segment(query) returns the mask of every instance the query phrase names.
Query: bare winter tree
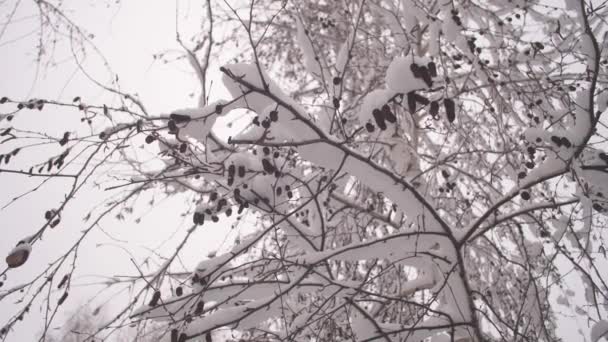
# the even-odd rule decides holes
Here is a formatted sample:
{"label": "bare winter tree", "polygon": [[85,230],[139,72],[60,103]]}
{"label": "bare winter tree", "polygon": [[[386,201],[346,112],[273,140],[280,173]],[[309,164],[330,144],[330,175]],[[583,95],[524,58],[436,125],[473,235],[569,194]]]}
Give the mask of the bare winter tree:
{"label": "bare winter tree", "polygon": [[[44,222],[7,253],[0,302],[21,297],[21,308],[9,321],[0,323],[2,339],[10,340],[11,330],[34,304],[50,296],[48,289],[59,287],[58,301],[45,300],[51,312],[43,326],[47,327],[67,295],[80,242],[108,216],[129,214],[136,199],[144,192],[189,196],[196,205],[183,210],[191,217],[191,227],[163,264],[110,284],[131,283],[130,298],[108,323],[87,336],[87,340],[111,339],[116,326],[154,322],[166,341],[527,341],[559,341],[556,311],[564,311],[588,321],[587,338],[595,342],[608,333],[608,291],[605,250],[608,177],[605,113],[608,106],[607,2],[584,0],[509,0],[205,1],[201,31],[191,39],[176,35],[200,84],[198,106],[161,113],[150,111],[136,96],[120,89],[117,78],[109,85],[90,78],[106,91],[121,96],[117,103],[90,103],[77,97],[72,100],[1,98],[1,172],[41,178],[42,182],[60,177],[69,180],[64,200],[46,213]],[[47,234],[62,234],[54,228],[83,186],[95,180],[116,194],[89,213],[81,239],[29,283],[13,284],[10,279]],[[251,231],[228,250],[205,258],[191,273],[170,271],[185,250],[199,248],[189,243],[192,233],[218,221]],[[79,111],[91,134],[52,137],[11,123],[25,112],[63,106]],[[69,36],[77,61],[94,49],[84,29],[74,25],[60,1],[38,0],[42,46],[58,35]],[[24,158],[39,146],[32,139],[54,146],[56,154],[46,160],[32,160],[30,169],[11,168],[14,157]],[[223,99],[213,97],[211,70],[218,70],[231,97]],[[144,165],[139,157],[142,151],[155,152],[155,165]],[[219,117],[232,120],[225,140],[216,121]]]}

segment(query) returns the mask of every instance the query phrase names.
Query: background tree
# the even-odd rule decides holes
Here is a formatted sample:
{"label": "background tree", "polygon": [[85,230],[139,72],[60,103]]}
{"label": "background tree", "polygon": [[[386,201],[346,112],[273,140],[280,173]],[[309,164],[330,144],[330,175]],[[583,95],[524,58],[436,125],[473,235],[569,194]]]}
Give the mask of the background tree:
{"label": "background tree", "polygon": [[[174,342],[194,339],[256,341],[557,341],[556,312],[565,310],[588,320],[592,342],[608,332],[606,319],[605,236],[608,184],[604,114],[608,105],[605,46],[607,7],[604,1],[567,0],[560,4],[550,1],[262,1],[204,2],[201,30],[190,39],[177,30],[177,38],[201,86],[197,106],[160,114],[151,110],[134,95],[120,89],[117,77],[109,85],[90,78],[103,89],[121,96],[117,103],[88,103],[77,97],[73,101],[2,98],[2,171],[44,178],[69,177],[66,199],[45,214],[46,222],[7,254],[8,268],[2,273],[7,283],[45,234],[61,234],[52,230],[84,184],[100,178],[113,193],[104,206],[91,210],[82,239],[110,214],[129,215],[138,197],[147,192],[188,196],[196,205],[185,209],[193,226],[159,267],[145,269],[128,280],[133,289],[124,308],[89,338],[94,338],[117,325],[160,321],[164,339]],[[184,251],[198,246],[189,244],[192,233],[220,220],[248,232],[228,249],[208,256],[190,273],[171,271]],[[91,132],[54,138],[12,125],[11,120],[29,110],[44,110],[52,105],[78,109]],[[40,288],[2,329],[4,339],[47,287],[70,287],[70,275],[60,278],[79,248],[80,240],[27,286]],[[37,2],[46,30],[70,32],[76,61],[93,48],[86,34],[55,4],[42,0]],[[54,143],[59,151],[50,158],[31,162],[31,169],[11,169],[11,159],[38,147],[26,141],[33,136]],[[212,73],[219,68],[218,77],[231,96],[224,99],[214,97]],[[0,301],[18,295],[15,287],[0,293]],[[142,163],[142,154],[155,152],[154,162]],[[67,289],[52,310],[67,298]]]}

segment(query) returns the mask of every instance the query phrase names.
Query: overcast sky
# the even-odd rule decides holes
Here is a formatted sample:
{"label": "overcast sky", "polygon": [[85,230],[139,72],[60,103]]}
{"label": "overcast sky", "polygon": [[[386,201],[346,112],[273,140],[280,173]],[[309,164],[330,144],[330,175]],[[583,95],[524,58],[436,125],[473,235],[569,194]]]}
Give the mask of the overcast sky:
{"label": "overcast sky", "polygon": [[[194,76],[186,63],[165,64],[153,58],[154,54],[181,49],[175,40],[176,1],[129,0],[108,5],[103,1],[72,1],[66,14],[94,35],[93,41],[119,77],[122,90],[139,95],[149,112],[156,114],[195,105],[199,89]],[[88,236],[78,255],[74,284],[84,284],[106,280],[98,276],[137,275],[137,269],[130,260],[132,256],[139,261],[154,253],[168,257],[190,226],[192,218],[179,215],[192,205],[185,196],[174,196],[156,204],[152,211],[144,203],[153,197],[149,194],[139,201],[141,209],[123,221],[108,219]],[[26,100],[32,97],[68,101],[78,95],[86,102],[98,104],[114,100],[84,77],[77,69],[64,44],[59,44],[54,54],[57,65],[40,69],[35,61],[38,21],[33,1],[21,1],[12,23],[0,38],[0,95],[19,100]],[[22,283],[43,270],[48,263],[64,253],[86,226],[82,219],[88,211],[108,196],[108,192],[90,187],[82,192],[66,211],[59,226],[45,234],[42,242],[35,245],[30,260],[21,268],[12,270],[0,291]],[[43,187],[0,211],[0,254],[4,255],[21,239],[37,231],[43,223],[45,211],[59,204],[68,189],[67,181],[53,180]],[[82,131],[79,112],[55,108],[48,108],[41,112],[25,112],[12,122],[16,127],[45,132],[51,136],[61,137],[64,131]],[[183,264],[189,271],[211,251],[230,244],[235,236],[230,234],[229,223],[221,222],[215,225],[207,224],[192,237],[190,247],[182,255]],[[35,341],[42,331],[44,306],[37,303],[9,337],[10,341]],[[4,174],[0,177],[0,206],[5,206],[11,199],[36,187],[42,179]],[[64,313],[74,310],[99,290],[102,286],[76,286],[70,292],[70,296],[63,308]],[[85,61],[86,71],[106,82],[111,76],[93,55]],[[11,163],[12,168],[25,167],[34,160],[44,161],[44,148],[34,153],[23,153]],[[182,0],[180,13],[189,13],[189,17],[181,16],[181,25],[186,32],[189,25],[197,25],[196,7]],[[0,324],[4,324],[15,311],[16,306],[6,305],[21,297],[15,296],[0,305]],[[13,7],[16,1],[8,1],[0,5],[1,22]],[[115,300],[109,304],[108,313],[121,307],[124,301]],[[12,146],[0,145],[0,153],[10,152]],[[222,87],[214,86],[216,96],[222,96]],[[60,326],[65,316],[61,315],[53,326]],[[95,302],[103,302],[112,293],[107,293]],[[142,217],[140,224],[133,223],[137,217]],[[0,127],[6,127],[7,122],[0,122]],[[62,294],[57,291],[53,300]]]}

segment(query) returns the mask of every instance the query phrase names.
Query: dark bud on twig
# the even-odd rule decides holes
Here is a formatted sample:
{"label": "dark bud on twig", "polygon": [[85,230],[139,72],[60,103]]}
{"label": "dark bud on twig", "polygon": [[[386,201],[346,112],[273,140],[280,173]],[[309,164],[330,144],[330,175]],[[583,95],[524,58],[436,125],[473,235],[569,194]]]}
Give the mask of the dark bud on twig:
{"label": "dark bud on twig", "polygon": [[196,307],[195,310],[194,314],[197,315],[201,315],[203,313],[204,309],[204,303],[202,300],[198,302]]}
{"label": "dark bud on twig", "polygon": [[417,64],[413,63],[410,66],[410,70],[411,70],[415,78],[420,78],[422,77],[420,68]]}
{"label": "dark bud on twig", "polygon": [[388,128],[387,127],[385,122],[383,113],[378,109],[374,109],[372,112],[373,116],[377,126],[382,130],[386,130]]}
{"label": "dark bud on twig", "polygon": [[57,287],[59,289],[63,287],[69,278],[69,276],[68,275],[64,275],[59,283]]}
{"label": "dark bud on twig", "polygon": [[436,65],[434,62],[429,62],[427,65],[429,72],[429,73],[431,77],[435,77],[437,76],[437,72]]}
{"label": "dark bud on twig", "polygon": [[185,333],[182,333],[182,335],[181,333],[177,342],[186,342],[186,341],[188,337]]}
{"label": "dark bud on twig", "polygon": [[68,296],[68,292],[66,291],[60,298],[58,302],[58,306],[63,304],[67,298]]}
{"label": "dark bud on twig", "polygon": [[342,81],[340,77],[334,77],[333,80],[333,84],[335,85],[339,85],[341,82]]}
{"label": "dark bud on twig", "polygon": [[178,114],[172,113],[174,114],[170,114],[170,118],[177,124],[186,123],[190,121],[191,120],[190,116],[186,115]]}
{"label": "dark bud on twig", "polygon": [[561,147],[562,143],[562,141],[560,137],[556,136],[551,136],[551,141],[557,145],[559,147]]}
{"label": "dark bud on twig", "polygon": [[278,120],[278,111],[274,110],[272,110],[271,112],[270,110],[269,117],[272,122],[277,122]]}
{"label": "dark bud on twig", "polygon": [[439,105],[437,101],[432,101],[430,105],[429,113],[433,118],[437,118],[438,116]]}
{"label": "dark bud on twig", "polygon": [[396,117],[392,112],[390,108],[391,107],[386,104],[382,106],[382,113],[384,114],[384,118],[387,122],[391,123],[395,123],[396,121]]}
{"label": "dark bud on twig", "polygon": [[171,332],[171,342],[178,342],[178,333],[179,333],[177,329],[172,329]]}
{"label": "dark bud on twig", "polygon": [[156,140],[156,138],[152,135],[148,135],[147,137],[146,135],[145,142],[148,144],[150,144]]}
{"label": "dark bud on twig", "polygon": [[544,49],[544,44],[543,44],[539,42],[534,42],[533,45],[534,48],[538,50],[540,50]]}
{"label": "dark bud on twig", "polygon": [[273,174],[275,170],[275,168],[266,158],[262,159],[262,165],[265,172],[269,174]]}
{"label": "dark bud on twig", "polygon": [[454,122],[455,118],[455,102],[451,99],[445,99],[444,101],[444,105],[446,112],[447,117],[449,122],[451,123]]}
{"label": "dark bud on twig", "polygon": [[422,66],[418,69],[420,70],[421,77],[428,87],[432,87],[433,81],[432,83],[432,78],[429,71],[426,66]]}
{"label": "dark bud on twig", "polygon": [[270,126],[271,125],[270,120],[266,119],[264,119],[261,124],[264,129],[268,129]]}
{"label": "dark bud on twig", "polygon": [[176,124],[174,120],[169,120],[168,123],[169,132],[172,133],[176,133],[178,129]]}
{"label": "dark bud on twig", "polygon": [[73,100],[73,102],[78,102],[82,99],[78,96],[76,96]]}
{"label": "dark bud on twig", "polygon": [[375,128],[375,127],[372,123],[368,122],[365,126],[367,131],[370,133],[374,132]]}
{"label": "dark bud on twig", "polygon": [[179,287],[177,287],[175,293],[176,291],[176,295],[178,296],[182,296],[183,292],[183,290],[181,286]]}
{"label": "dark bud on twig", "polygon": [[70,134],[69,132],[65,132],[62,138],[59,142],[60,146],[63,146],[67,144],[69,140],[69,136]]}
{"label": "dark bud on twig", "polygon": [[338,109],[340,106],[340,102],[338,98],[334,97],[333,100],[333,105],[335,109]]}
{"label": "dark bud on twig", "polygon": [[418,94],[414,94],[415,99],[417,103],[419,103],[423,105],[427,105],[431,102],[427,98],[423,96]]}
{"label": "dark bud on twig", "polygon": [[155,291],[148,305],[152,307],[156,306],[157,305],[159,300],[160,300],[161,295],[160,291]]}
{"label": "dark bud on twig", "polygon": [[412,91],[407,94],[408,109],[411,114],[413,114],[416,110],[416,96],[415,92]]}
{"label": "dark bud on twig", "polygon": [[182,154],[186,152],[187,150],[187,145],[186,143],[182,143],[180,146],[179,150]]}
{"label": "dark bud on twig", "polygon": [[193,223],[197,225],[202,225],[204,222],[204,215],[203,213],[195,212],[193,216]]}
{"label": "dark bud on twig", "polygon": [[17,248],[9,254],[6,258],[5,260],[9,268],[16,268],[22,266],[28,259],[30,252],[28,249],[21,249]]}
{"label": "dark bud on twig", "polygon": [[7,102],[8,100],[8,98],[7,97],[4,97],[0,98],[0,104],[3,104]]}

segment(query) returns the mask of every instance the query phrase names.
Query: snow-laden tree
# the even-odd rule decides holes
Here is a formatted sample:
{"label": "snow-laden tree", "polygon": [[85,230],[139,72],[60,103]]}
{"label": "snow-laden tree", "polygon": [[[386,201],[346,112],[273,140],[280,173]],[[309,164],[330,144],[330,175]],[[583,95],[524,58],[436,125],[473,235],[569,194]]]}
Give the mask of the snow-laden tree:
{"label": "snow-laden tree", "polygon": [[[1,98],[2,172],[20,173],[25,177],[68,177],[72,182],[63,201],[47,212],[43,226],[27,228],[30,234],[8,253],[5,283],[47,234],[62,234],[53,228],[83,185],[95,178],[108,179],[119,193],[89,214],[82,239],[110,214],[127,215],[135,198],[145,191],[192,198],[197,205],[184,209],[192,221],[190,230],[161,267],[136,275],[131,299],[110,323],[144,324],[151,319],[165,327],[164,340],[305,341],[557,341],[558,310],[585,319],[592,342],[607,333],[608,292],[605,250],[608,179],[605,114],[608,104],[607,2],[601,1],[484,0],[238,1],[204,1],[205,15],[201,31],[191,42],[178,37],[200,87],[197,105],[188,109],[176,104],[173,113],[155,113],[115,82],[98,86],[121,97],[120,103]],[[11,169],[11,157],[24,157],[37,145],[25,143],[34,133],[12,125],[10,120],[28,110],[44,110],[54,105],[78,108],[91,128],[91,135],[35,136],[61,146],[52,159],[31,161],[32,169]],[[188,242],[192,233],[219,221],[249,231],[228,250],[205,257],[190,274],[169,272],[184,250],[198,248]],[[35,299],[46,295],[45,287],[69,286],[70,276],[61,278],[81,240],[27,286],[42,289],[28,298],[12,320],[2,323],[4,340]],[[85,31],[75,27],[67,14],[48,0],[36,1],[47,28],[69,31],[76,45],[91,49]],[[145,140],[144,151],[156,153],[153,165],[143,164],[139,147]],[[214,96],[212,84],[222,82],[231,96],[224,98]],[[18,287],[0,291],[0,302],[19,295]],[[211,79],[211,70],[220,69],[221,79]],[[226,127],[215,123],[219,118],[232,122]]]}

